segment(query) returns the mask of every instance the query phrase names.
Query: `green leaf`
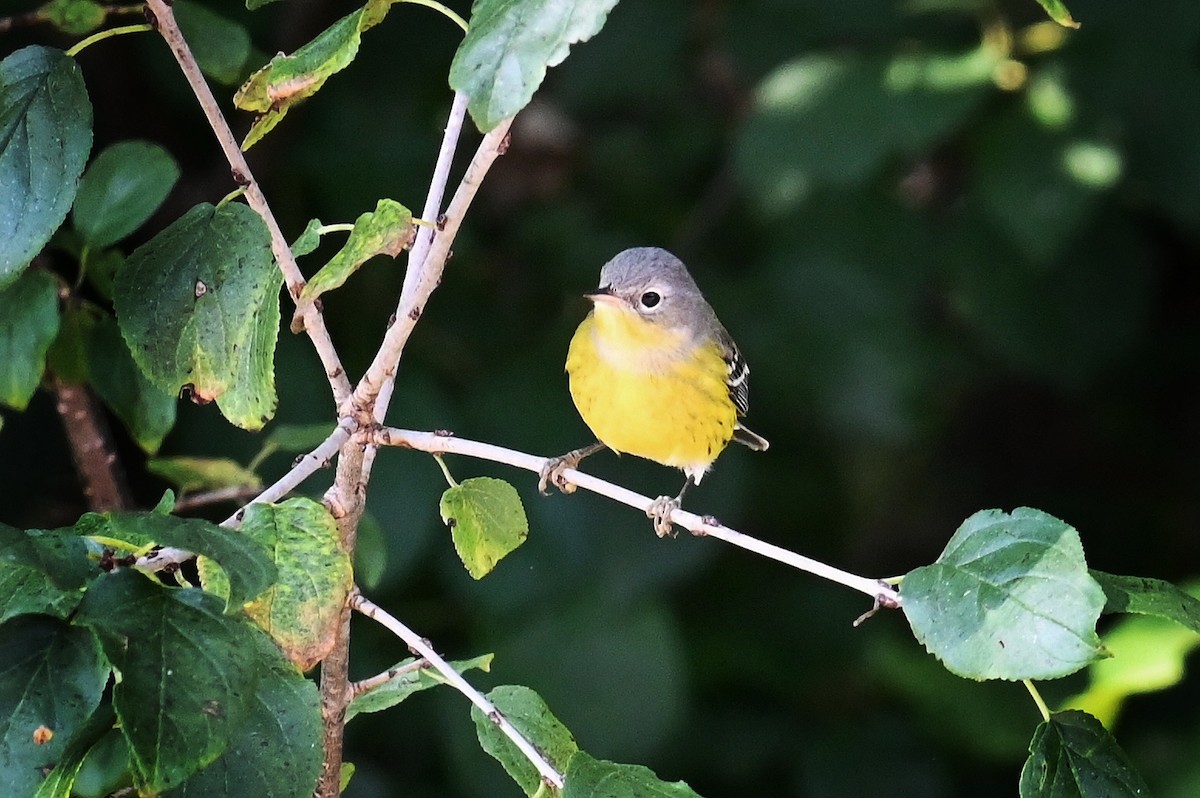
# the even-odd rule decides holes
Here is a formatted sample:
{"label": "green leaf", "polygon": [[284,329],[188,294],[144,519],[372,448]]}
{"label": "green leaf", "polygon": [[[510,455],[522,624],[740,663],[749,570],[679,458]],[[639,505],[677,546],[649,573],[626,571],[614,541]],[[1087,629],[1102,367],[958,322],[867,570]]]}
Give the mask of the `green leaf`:
{"label": "green leaf", "polygon": [[82,587],[99,572],[88,559],[86,542],[71,530],[18,530],[0,523],[0,622],[24,613],[39,613],[65,618],[72,612],[82,597]]}
{"label": "green leaf", "polygon": [[261,487],[261,481],[259,477],[235,461],[224,458],[213,458],[182,456],[152,458],[146,461],[146,466],[148,470],[180,488],[181,492],[186,493],[201,490],[212,490],[230,487]]}
{"label": "green leaf", "polygon": [[251,53],[251,40],[248,32],[243,26],[218,14],[199,4],[182,0],[176,0],[173,7],[178,24],[202,71],[217,82],[226,85],[235,85],[243,78],[246,65]]}
{"label": "green leaf", "polygon": [[79,385],[87,383],[90,377],[85,348],[100,315],[91,305],[79,304],[69,304],[60,318],[59,330],[46,355],[46,367],[60,380],[68,384]]}
{"label": "green leaf", "polygon": [[[277,505],[254,503],[245,508],[241,534],[269,551],[277,571],[276,582],[253,601],[244,605],[245,612],[254,622],[267,631],[288,657],[303,671],[309,670],[328,653],[334,643],[342,608],[354,581],[350,559],[342,547],[336,524],[326,508],[308,498],[296,497]],[[206,589],[221,595],[227,583],[222,575],[201,559],[200,574]]]}
{"label": "green leaf", "polygon": [[[501,685],[489,692],[487,697],[518,731],[543,754],[544,758],[561,773],[566,771],[567,765],[579,751],[578,745],[568,729],[551,713],[547,705],[535,691],[520,685]],[[506,771],[528,795],[532,796],[541,788],[542,782],[538,771],[491,719],[477,707],[472,706],[471,713],[481,747],[489,754],[499,761]]]}
{"label": "green leaf", "polygon": [[1039,510],[1019,507],[1010,515],[998,510],[980,511],[964,521],[935,564],[913,570],[902,581],[903,610],[917,639],[954,674],[973,679],[1050,679],[1070,674],[1104,655],[1094,628],[1104,603],[1104,593],[1087,570],[1078,533],[1069,525]]}
{"label": "green leaf", "polygon": [[231,203],[218,208],[201,203],[133,253],[116,278],[114,300],[121,331],[140,369],[161,389],[174,395],[186,386],[196,402],[215,400],[226,418],[243,429],[258,430],[276,410],[273,360],[278,327],[280,276],[273,263],[269,235],[263,221],[244,204]]}
{"label": "green leaf", "polygon": [[278,0],[246,0],[246,8],[251,11],[256,10],[265,6],[272,2],[276,2]]}
{"label": "green leaf", "polygon": [[146,141],[123,141],[110,146],[98,154],[82,177],[72,213],[73,223],[90,248],[98,250],[116,243],[136,230],[159,208],[179,178],[180,170],[173,157],[160,145]]}
{"label": "green leaf", "polygon": [[301,294],[301,299],[311,301],[328,291],[338,288],[363,264],[372,257],[382,254],[395,258],[412,243],[415,233],[411,211],[391,199],[380,199],[375,210],[359,216],[346,242],[340,251],[307,282]]}
{"label": "green leaf", "polygon": [[8,287],[0,290],[0,403],[21,411],[25,408],[36,390],[45,369],[47,353],[59,329],[58,286],[53,276],[39,269],[29,271]]}
{"label": "green leaf", "polygon": [[368,590],[373,590],[379,586],[386,571],[388,560],[388,546],[382,527],[370,512],[364,512],[358,526],[353,561],[353,568],[356,582],[359,586]]}
{"label": "green leaf", "polygon": [[241,727],[222,756],[187,780],[178,788],[166,793],[167,798],[206,798],[231,794],[230,785],[236,785],[236,795],[281,798],[309,798],[313,793],[322,762],[322,729],[319,697],[315,684],[302,676],[263,635],[255,635],[256,659],[260,676]]}
{"label": "green leaf", "polygon": [[1038,1],[1054,21],[1065,27],[1077,29],[1081,24],[1074,20],[1062,0],[1038,0]]}
{"label": "green leaf", "polygon": [[900,55],[809,54],[776,68],[757,88],[754,106],[734,144],[734,163],[758,207],[777,215],[800,203],[817,186],[856,187],[873,178],[892,157],[915,155],[934,144],[965,121],[993,90],[992,75],[1001,55],[990,45],[960,53],[906,52]]}
{"label": "green leaf", "polygon": [[237,108],[260,113],[241,145],[247,150],[277,125],[292,107],[316,93],[330,76],[347,67],[357,55],[362,32],[380,21],[393,0],[368,0],[366,6],[340,19],[312,40],[289,55],[280,54],[252,75],[235,94],[234,103]]}
{"label": "green leaf", "polygon": [[290,247],[294,256],[298,258],[311,253],[317,249],[320,243],[321,236],[320,231],[323,226],[319,219],[311,219],[300,236]]}
{"label": "green leaf", "polygon": [[7,56],[0,63],[0,185],[5,187],[0,193],[0,290],[15,280],[64,220],[75,196],[75,192],[92,144],[92,111],[78,63],[59,50],[31,45]]}
{"label": "green leaf", "polygon": [[105,315],[95,323],[86,342],[86,352],[91,383],[97,394],[122,422],[138,445],[147,453],[154,453],[174,426],[176,415],[176,396],[164,392],[148,380],[137,367],[114,319]]}
{"label": "green leaf", "polygon": [[515,488],[505,481],[488,477],[479,477],[466,480],[444,492],[440,502],[440,510],[443,521],[451,528],[455,548],[471,576],[479,580],[491,571],[501,559],[521,545],[527,536],[529,526],[521,500]]}
{"label": "green leaf", "polygon": [[41,18],[63,32],[75,36],[85,35],[100,28],[107,18],[107,12],[103,5],[93,0],[52,0],[39,9],[38,13]]}
{"label": "green leaf", "polygon": [[1195,632],[1200,634],[1200,600],[1171,583],[1163,580],[1139,577],[1114,575],[1092,569],[1091,574],[1105,592],[1106,602],[1103,610],[1104,614],[1125,613],[1155,616],[1173,621]]}
{"label": "green leaf", "polygon": [[156,793],[177,785],[226,751],[253,705],[262,664],[257,629],[241,615],[223,615],[221,600],[196,588],[167,588],[132,570],[120,570],[92,584],[82,603],[75,621],[90,628],[100,640],[105,654],[122,676],[113,689],[113,703],[129,747],[137,785],[142,793]]}
{"label": "green leaf", "polygon": [[1050,720],[1039,724],[1030,745],[1030,756],[1022,769],[1019,795],[1024,798],[1147,798],[1149,789],[1111,735],[1095,718],[1077,711],[1053,713]]}
{"label": "green leaf", "polygon": [[561,63],[567,56],[571,45],[588,40],[601,30],[616,0],[477,0],[472,7],[469,29],[452,62],[449,77],[450,87],[469,96],[468,109],[477,126],[485,133],[525,107],[545,77],[547,69]]}
{"label": "green leaf", "polygon": [[154,513],[115,512],[102,514],[88,513],[75,525],[87,534],[102,534],[142,546],[148,541],[166,546],[177,547],[212,559],[222,566],[229,578],[228,608],[233,611],[263,592],[275,580],[276,570],[267,551],[259,544],[247,536],[200,519],[182,518]]}
{"label": "green leaf", "polygon": [[[42,780],[43,769],[51,767],[63,756],[69,740],[98,706],[109,674],[94,636],[87,631],[43,615],[22,615],[0,625],[0,705],[4,710],[0,715],[0,784],[5,785],[5,794],[15,796],[32,795]],[[54,737],[40,745],[34,739],[39,729],[52,732]]]}
{"label": "green leaf", "polygon": [[90,752],[113,728],[116,717],[111,705],[106,703],[99,706],[93,714],[72,735],[55,767],[38,788],[33,798],[71,798],[73,786]]}
{"label": "green leaf", "polygon": [[[115,728],[111,728],[88,752],[81,767],[74,780],[74,795],[78,798],[92,798],[107,797],[131,785],[129,748],[121,732]],[[99,711],[107,710],[116,720],[111,704],[106,702]]]}
{"label": "green leaf", "polygon": [[[413,667],[419,661],[414,658],[408,658],[394,665],[390,670],[396,673],[392,678],[375,688],[354,698],[347,709],[346,722],[361,713],[372,713],[389,709],[415,693],[444,684],[444,678],[425,663],[420,667]],[[452,661],[448,663],[460,674],[476,669],[489,673],[494,654],[489,653],[468,660]]]}
{"label": "green leaf", "polygon": [[1111,658],[1094,663],[1089,667],[1090,683],[1086,689],[1063,702],[1063,707],[1085,711],[1110,726],[1115,722],[1126,700],[1131,696],[1171,688],[1183,680],[1187,657],[1200,646],[1200,636],[1174,622],[1158,617],[1149,616],[1124,619],[1106,633],[1103,639],[1105,648],[1112,654]]}
{"label": "green leaf", "polygon": [[113,294],[113,287],[116,275],[125,264],[125,255],[118,249],[107,249],[96,252],[89,252],[86,261],[86,280],[97,292],[103,298],[111,302]]}
{"label": "green leaf", "polygon": [[571,760],[566,775],[566,782],[562,798],[700,798],[685,782],[680,781],[672,783],[661,781],[654,772],[644,766],[620,764],[595,759],[581,750]]}

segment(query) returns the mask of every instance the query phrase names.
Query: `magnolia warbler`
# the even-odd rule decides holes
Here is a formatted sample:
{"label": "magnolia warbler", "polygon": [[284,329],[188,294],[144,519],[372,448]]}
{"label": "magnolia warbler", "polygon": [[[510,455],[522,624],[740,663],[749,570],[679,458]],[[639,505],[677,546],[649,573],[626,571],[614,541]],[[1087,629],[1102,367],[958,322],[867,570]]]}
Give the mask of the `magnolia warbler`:
{"label": "magnolia warbler", "polygon": [[660,537],[671,532],[670,516],[691,484],[698,484],[731,439],[758,451],[768,449],[768,441],[740,424],[748,409],[748,365],[680,259],[660,248],[625,249],[602,267],[598,289],[584,294],[594,305],[571,339],[566,365],[573,402],[599,442],[551,460],[542,471],[540,487],[544,493],[550,481],[566,492],[575,489],[561,478],[562,469],[576,467],[581,459],[605,447],[681,469],[688,478],[677,497],[659,497],[648,512]]}

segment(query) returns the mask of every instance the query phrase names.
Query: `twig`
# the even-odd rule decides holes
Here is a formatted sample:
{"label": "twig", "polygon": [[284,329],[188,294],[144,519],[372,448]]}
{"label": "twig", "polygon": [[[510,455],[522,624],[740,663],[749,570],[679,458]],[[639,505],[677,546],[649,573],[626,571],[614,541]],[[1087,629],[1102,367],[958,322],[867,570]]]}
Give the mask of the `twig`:
{"label": "twig", "polygon": [[183,495],[174,503],[173,512],[183,512],[190,511],[213,504],[232,501],[240,501],[252,498],[259,494],[261,488],[257,486],[241,485],[236,485],[212,490]]}
{"label": "twig", "polygon": [[394,667],[368,678],[351,683],[351,692],[353,697],[357,697],[380,687],[392,680],[402,675],[430,667],[430,663],[425,658],[421,658],[400,667]]}
{"label": "twig", "polygon": [[[898,607],[901,601],[899,592],[895,588],[880,581],[856,575],[752,537],[725,526],[713,518],[678,509],[671,514],[671,520],[696,535],[716,538],[801,570],[865,593],[877,599],[882,607]],[[495,445],[441,434],[382,427],[374,435],[376,444],[403,447],[435,454],[453,453],[501,463],[538,473],[548,461],[544,458]],[[644,511],[650,507],[654,499],[573,469],[564,469],[562,475],[567,482]]]}
{"label": "twig", "polygon": [[[351,429],[354,425],[354,419],[342,418],[338,425],[323,442],[312,451],[298,458],[292,468],[278,480],[253,498],[248,504],[274,502],[282,498],[296,488],[310,475],[327,466],[351,436]],[[240,527],[245,508],[242,507],[233,515],[223,521],[221,525],[233,529]]]}
{"label": "twig", "polygon": [[439,282],[455,236],[482,180],[496,158],[506,150],[511,117],[485,135],[443,217],[441,228],[435,233],[428,253],[402,294],[394,324],[388,329],[380,348],[364,376],[355,389],[352,400],[355,407],[368,407],[374,402],[388,379],[393,378],[401,354],[429,297]]}
{"label": "twig", "polygon": [[[426,219],[436,219],[440,217],[443,199],[458,142],[467,111],[468,99],[464,93],[456,92],[449,114],[441,145],[422,212],[422,217]],[[418,230],[417,236],[409,253],[408,260],[409,267],[406,271],[397,312],[397,320],[401,317],[404,306],[409,303],[419,288],[425,281],[422,276],[427,266],[432,242],[436,233],[434,228],[421,226]],[[395,380],[394,369],[381,387],[375,401],[374,416],[376,422],[382,424],[391,401]],[[374,456],[373,452],[368,452],[368,462],[365,470],[369,472]],[[437,268],[444,269],[444,263]]]}
{"label": "twig", "polygon": [[564,784],[564,778],[544,757],[508,720],[497,707],[477,690],[448,663],[424,640],[411,629],[360,594],[356,592],[350,597],[351,608],[379,623],[398,636],[416,653],[429,662],[430,666],[439,671],[448,683],[460,691],[492,721],[507,736],[538,771],[544,781],[554,787],[561,789]]}
{"label": "twig", "polygon": [[[242,151],[177,24],[169,0],[147,0],[147,6],[153,17],[153,23],[174,54],[206,117],[230,166],[234,181],[245,186],[247,203],[264,221],[270,234],[273,253],[293,301],[299,297],[305,282],[288,244],[258,183],[254,178]],[[351,386],[326,328],[320,310],[314,305],[308,307],[303,317],[305,328],[321,361],[332,389],[335,403],[340,406],[351,391]]]}

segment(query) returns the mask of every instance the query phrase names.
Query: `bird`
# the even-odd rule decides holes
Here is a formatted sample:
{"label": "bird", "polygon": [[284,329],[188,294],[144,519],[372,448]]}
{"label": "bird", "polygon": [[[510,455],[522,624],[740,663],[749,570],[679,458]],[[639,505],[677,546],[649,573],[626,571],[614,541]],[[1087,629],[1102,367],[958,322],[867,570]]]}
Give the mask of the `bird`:
{"label": "bird", "polygon": [[749,409],[749,366],[681,260],[663,248],[639,247],[622,251],[602,266],[598,288],[584,294],[594,305],[571,338],[565,368],[574,405],[598,442],[546,461],[538,487],[544,495],[552,483],[565,493],[575,489],[563,479],[562,470],[577,467],[582,459],[606,448],[681,469],[687,479],[677,497],[659,496],[647,511],[660,538],[672,533],[671,513],[680,507],[685,492],[701,480],[731,440],[757,451],[767,450],[769,442],[741,424]]}

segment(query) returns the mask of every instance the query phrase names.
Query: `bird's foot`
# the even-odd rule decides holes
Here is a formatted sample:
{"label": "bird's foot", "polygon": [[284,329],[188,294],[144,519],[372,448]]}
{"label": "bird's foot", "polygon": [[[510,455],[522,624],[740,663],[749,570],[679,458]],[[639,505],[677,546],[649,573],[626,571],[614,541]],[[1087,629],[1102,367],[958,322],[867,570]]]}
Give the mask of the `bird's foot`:
{"label": "bird's foot", "polygon": [[673,524],[671,518],[673,511],[680,508],[681,502],[678,497],[660,496],[646,510],[647,516],[653,520],[655,533],[658,537],[663,538],[669,535],[673,535]]}
{"label": "bird's foot", "polygon": [[558,488],[562,493],[569,494],[576,490],[576,485],[566,480],[563,471],[570,469],[575,469],[583,459],[604,448],[603,443],[597,443],[573,450],[561,456],[547,459],[540,471],[538,487],[541,494],[547,496],[550,492],[550,484]]}

